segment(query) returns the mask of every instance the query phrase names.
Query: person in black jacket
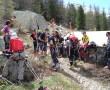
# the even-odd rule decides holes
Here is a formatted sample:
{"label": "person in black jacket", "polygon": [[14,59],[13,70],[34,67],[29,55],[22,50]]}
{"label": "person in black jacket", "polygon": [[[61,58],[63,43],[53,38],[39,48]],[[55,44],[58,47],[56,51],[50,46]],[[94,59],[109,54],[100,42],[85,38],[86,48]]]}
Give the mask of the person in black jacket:
{"label": "person in black jacket", "polygon": [[57,49],[57,44],[59,40],[58,32],[57,31],[53,31],[52,35],[49,39],[50,49],[51,56],[53,65],[52,66],[53,69],[56,70],[59,68],[59,60],[58,62],[56,47]]}
{"label": "person in black jacket", "polygon": [[45,56],[47,52],[47,46],[48,38],[46,32],[42,32],[40,36],[39,35],[40,47],[41,55]]}
{"label": "person in black jacket", "polygon": [[33,43],[34,49],[34,53],[37,53],[37,34],[35,30],[34,30],[31,35],[30,37],[33,39]]}

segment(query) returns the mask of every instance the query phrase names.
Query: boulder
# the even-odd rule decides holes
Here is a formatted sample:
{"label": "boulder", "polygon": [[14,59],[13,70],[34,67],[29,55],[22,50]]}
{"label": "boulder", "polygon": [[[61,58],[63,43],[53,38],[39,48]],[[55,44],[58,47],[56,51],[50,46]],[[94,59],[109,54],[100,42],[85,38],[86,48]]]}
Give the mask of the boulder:
{"label": "boulder", "polygon": [[45,30],[48,26],[48,24],[44,18],[44,17],[39,14],[29,11],[15,11],[11,14],[14,16],[16,16],[17,25],[18,24],[20,24],[16,26],[19,26],[20,29],[24,31],[22,32],[30,32],[30,30],[38,29],[43,30]]}

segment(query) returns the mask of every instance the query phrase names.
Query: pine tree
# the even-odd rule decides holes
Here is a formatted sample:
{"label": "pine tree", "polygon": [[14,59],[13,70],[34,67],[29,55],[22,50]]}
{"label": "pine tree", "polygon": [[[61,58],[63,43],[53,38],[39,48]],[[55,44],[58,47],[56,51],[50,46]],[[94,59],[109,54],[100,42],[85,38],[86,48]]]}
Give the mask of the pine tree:
{"label": "pine tree", "polygon": [[80,6],[78,7],[77,18],[77,27],[80,31],[82,28],[84,31],[85,27],[85,14],[82,6]]}
{"label": "pine tree", "polygon": [[67,16],[66,14],[68,25],[71,21],[72,27],[73,28],[77,27],[76,26],[76,7],[75,9],[74,4],[68,4],[67,9]]}
{"label": "pine tree", "polygon": [[13,0],[3,0],[4,13],[3,17],[4,19],[8,19],[12,13],[12,12],[14,9],[14,5]]}
{"label": "pine tree", "polygon": [[90,9],[89,10],[86,14],[86,29],[93,30],[95,26],[94,23],[94,14],[91,6],[90,4]]}
{"label": "pine tree", "polygon": [[49,0],[49,10],[50,18],[54,18],[56,21],[57,17],[58,12],[57,14],[58,6],[58,0]]}
{"label": "pine tree", "polygon": [[33,11],[37,13],[41,13],[41,1],[43,0],[34,0],[32,6]]}
{"label": "pine tree", "polygon": [[62,11],[61,7],[62,9],[63,4],[62,0],[49,0],[48,4],[49,2],[49,13],[50,19],[53,18],[54,18],[57,23],[60,23],[62,17],[64,13],[60,12]]}
{"label": "pine tree", "polygon": [[94,7],[95,11],[95,20],[94,24],[95,22],[95,27],[97,31],[100,31],[101,30],[100,21],[100,17],[99,8],[98,7]]}
{"label": "pine tree", "polygon": [[34,0],[13,0],[15,4],[15,9],[18,10],[32,10],[32,2],[33,4]]}
{"label": "pine tree", "polygon": [[3,12],[4,14],[3,5],[3,0],[0,0],[0,25],[3,19],[3,14],[4,16]]}
{"label": "pine tree", "polygon": [[108,28],[107,23],[107,19],[105,11],[103,10],[102,16],[101,19],[101,30],[107,30],[108,29],[107,26]]}
{"label": "pine tree", "polygon": [[107,19],[108,30],[110,30],[110,9],[108,10],[109,14],[109,15]]}
{"label": "pine tree", "polygon": [[0,22],[4,22],[2,21],[9,19],[11,15],[13,10],[14,10],[14,5],[13,0],[0,0]]}

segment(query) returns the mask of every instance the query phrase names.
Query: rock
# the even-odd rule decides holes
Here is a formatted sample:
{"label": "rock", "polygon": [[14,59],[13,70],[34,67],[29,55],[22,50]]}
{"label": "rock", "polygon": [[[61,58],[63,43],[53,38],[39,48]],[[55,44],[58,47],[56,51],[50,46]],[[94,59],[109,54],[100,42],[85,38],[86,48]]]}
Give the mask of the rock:
{"label": "rock", "polygon": [[39,14],[29,11],[15,11],[11,14],[14,16],[16,16],[16,20],[18,23],[16,24],[20,24],[16,26],[19,26],[20,29],[24,31],[22,32],[29,32],[29,30],[38,29],[39,28],[41,30],[45,30],[48,26],[47,22],[46,21],[43,16],[42,16]]}
{"label": "rock", "polygon": [[[86,76],[81,75],[81,73],[76,72],[72,71],[68,68],[64,62],[66,62],[66,60],[59,59],[61,60],[59,60],[61,64],[62,63],[65,64],[60,67],[64,70],[64,73],[68,75],[69,75],[75,80],[82,86],[82,90],[110,90],[109,87],[110,89],[109,85],[110,86],[109,84],[106,86],[103,85],[103,83],[101,83],[92,79],[93,78],[84,77]],[[86,67],[84,67],[90,70],[93,69],[94,65],[90,64],[86,64]],[[90,68],[87,67],[91,66],[90,67]]]}
{"label": "rock", "polygon": [[[34,78],[33,74],[31,72],[27,66],[26,63],[27,63],[27,61],[23,61],[23,60],[19,62],[19,61],[14,61],[14,60],[11,60],[11,59],[7,61],[6,65],[4,66],[3,72],[2,72],[3,77],[7,78],[9,81],[11,81],[11,82],[17,82],[18,81],[18,79],[20,77],[22,78],[22,76],[19,76],[21,73],[23,73],[23,78],[24,78],[23,81],[32,81]],[[20,64],[23,64],[23,67],[22,68]],[[19,70],[22,69],[22,71]],[[20,66],[19,65],[20,65]],[[18,72],[19,72],[19,73]],[[24,72],[24,73],[23,72]]]}

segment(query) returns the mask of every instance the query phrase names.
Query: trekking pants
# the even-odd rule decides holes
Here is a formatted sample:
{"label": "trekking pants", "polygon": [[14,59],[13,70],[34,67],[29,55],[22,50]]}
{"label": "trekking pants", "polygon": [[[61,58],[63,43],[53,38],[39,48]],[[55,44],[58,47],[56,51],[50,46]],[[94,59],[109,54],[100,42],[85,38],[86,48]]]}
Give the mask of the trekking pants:
{"label": "trekking pants", "polygon": [[55,67],[56,67],[56,66],[59,62],[57,58],[56,48],[55,47],[51,47],[50,49],[52,61],[54,65],[52,66]]}
{"label": "trekking pants", "polygon": [[74,48],[70,47],[67,47],[67,49],[68,53],[67,51],[69,60],[71,67],[73,65],[73,61],[74,62],[77,60],[78,56],[78,50]]}
{"label": "trekking pants", "polygon": [[5,49],[9,49],[10,37],[10,35],[5,35],[4,37]]}
{"label": "trekking pants", "polygon": [[34,47],[34,51],[38,50],[37,49],[37,40],[34,40],[33,43]]}

